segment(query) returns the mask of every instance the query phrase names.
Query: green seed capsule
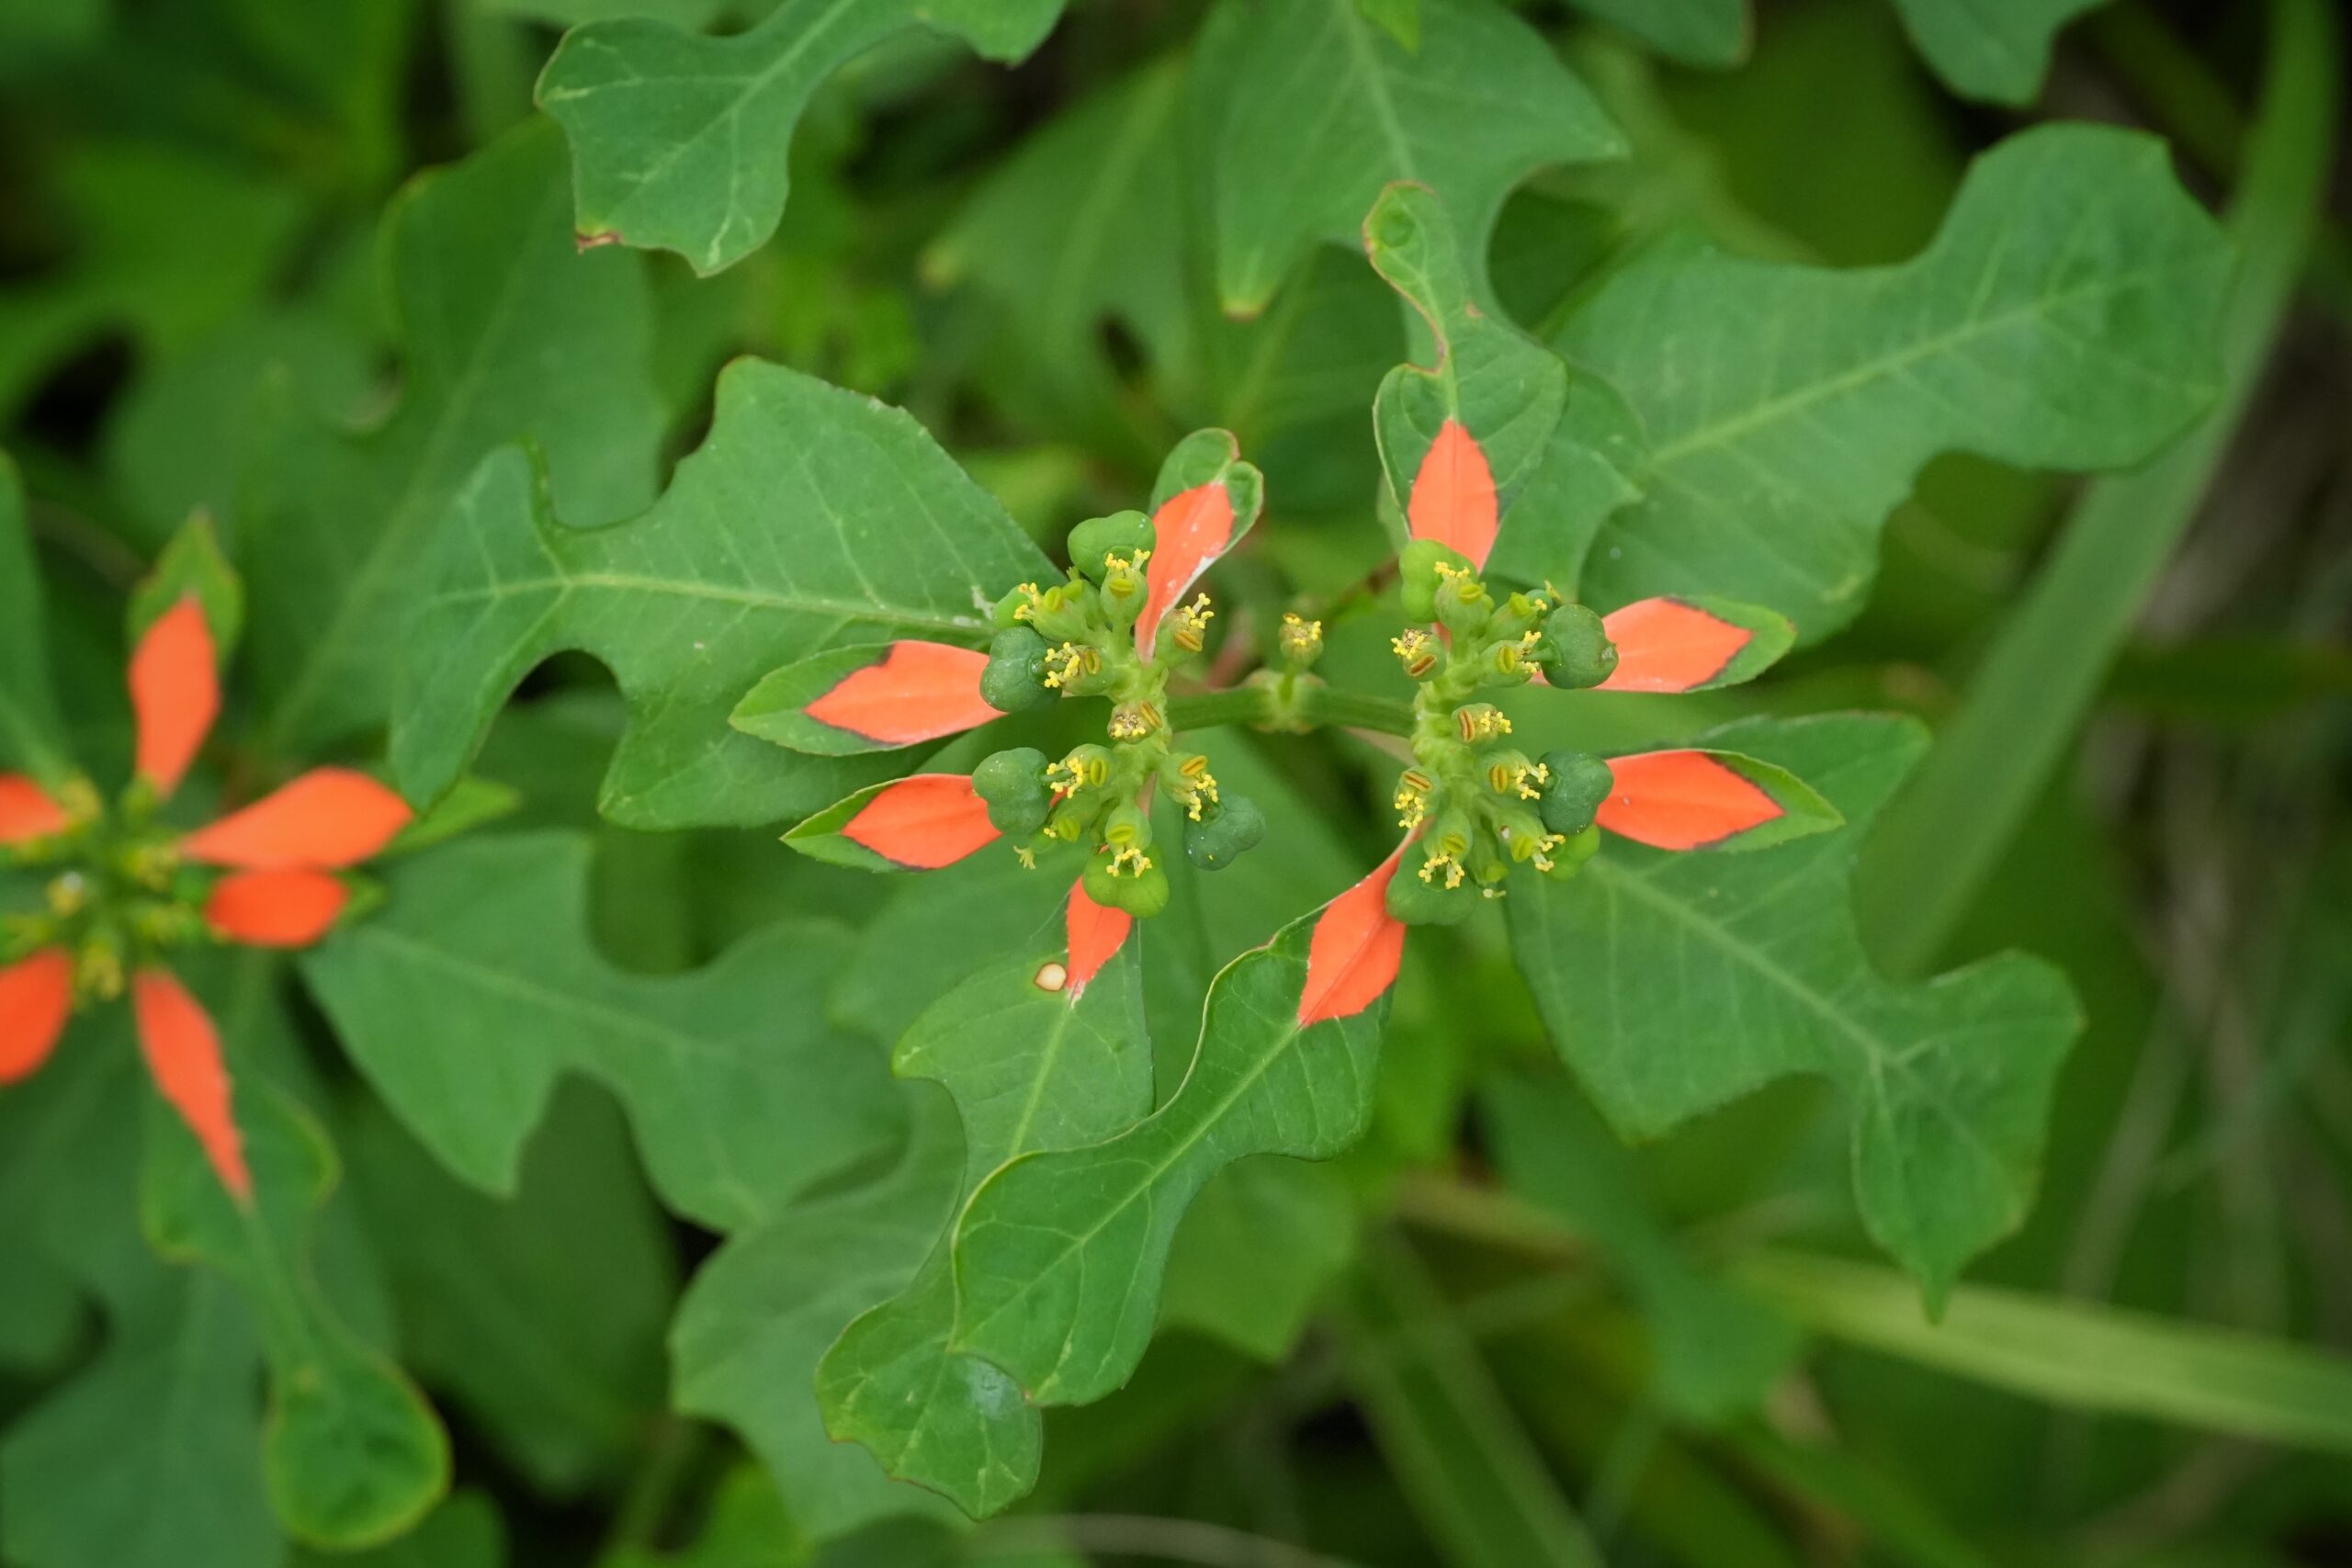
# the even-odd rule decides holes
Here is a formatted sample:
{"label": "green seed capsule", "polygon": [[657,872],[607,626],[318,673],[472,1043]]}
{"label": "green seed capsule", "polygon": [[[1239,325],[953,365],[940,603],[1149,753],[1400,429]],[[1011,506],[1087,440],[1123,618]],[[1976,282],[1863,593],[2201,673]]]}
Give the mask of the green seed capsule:
{"label": "green seed capsule", "polygon": [[1591,826],[1598,809],[1613,787],[1613,777],[1605,761],[1590,753],[1561,749],[1545,754],[1541,763],[1548,774],[1538,807],[1545,829],[1573,838]]}
{"label": "green seed capsule", "polygon": [[1437,592],[1445,575],[1437,570],[1441,564],[1454,572],[1468,572],[1472,563],[1458,552],[1431,539],[1418,539],[1408,543],[1399,556],[1400,583],[1405,612],[1411,621],[1425,623],[1437,619]]}
{"label": "green seed capsule", "polygon": [[1468,881],[1449,888],[1442,876],[1425,881],[1412,872],[1411,855],[1390,880],[1385,897],[1386,908],[1392,917],[1409,925],[1453,924],[1467,917],[1482,900],[1478,889]]}
{"label": "green seed capsule", "polygon": [[972,772],[973,788],[987,805],[990,823],[1006,835],[1022,839],[1036,833],[1045,824],[1052,799],[1044,780],[1045,755],[1034,748],[1016,748],[996,752],[984,759]]}
{"label": "green seed capsule", "polygon": [[1100,854],[1091,857],[1081,878],[1087,896],[1098,904],[1121,909],[1136,918],[1150,918],[1166,907],[1170,888],[1165,874],[1156,863],[1137,869],[1128,864],[1113,874],[1111,855]]}
{"label": "green seed capsule", "polygon": [[1600,617],[1583,604],[1562,605],[1549,616],[1535,655],[1552,686],[1571,689],[1593,687],[1605,681],[1617,666],[1618,653],[1602,626]]}
{"label": "green seed capsule", "polygon": [[1053,701],[1057,694],[1043,683],[1049,644],[1037,632],[1024,625],[1000,631],[990,644],[989,662],[980,678],[980,694],[985,701],[1003,713],[1018,712]]}
{"label": "green seed capsule", "polygon": [[1108,557],[1114,551],[1123,553],[1151,548],[1155,537],[1148,518],[1141,512],[1126,511],[1080,523],[1071,530],[1067,542],[1072,567],[1098,583],[1104,580]]}
{"label": "green seed capsule", "polygon": [[1266,823],[1261,810],[1246,796],[1227,796],[1215,813],[1197,822],[1187,822],[1184,832],[1184,851],[1189,863],[1204,872],[1222,869],[1262,840]]}

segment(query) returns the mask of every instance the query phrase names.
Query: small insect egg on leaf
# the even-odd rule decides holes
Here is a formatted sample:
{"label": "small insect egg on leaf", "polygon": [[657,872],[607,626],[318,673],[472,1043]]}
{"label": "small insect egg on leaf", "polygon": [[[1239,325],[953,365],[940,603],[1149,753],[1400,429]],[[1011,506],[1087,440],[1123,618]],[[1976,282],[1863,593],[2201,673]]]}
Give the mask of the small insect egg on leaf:
{"label": "small insect egg on leaf", "polygon": [[1042,965],[1034,976],[1034,982],[1040,989],[1051,993],[1059,993],[1066,987],[1069,978],[1068,969],[1061,962],[1050,961]]}

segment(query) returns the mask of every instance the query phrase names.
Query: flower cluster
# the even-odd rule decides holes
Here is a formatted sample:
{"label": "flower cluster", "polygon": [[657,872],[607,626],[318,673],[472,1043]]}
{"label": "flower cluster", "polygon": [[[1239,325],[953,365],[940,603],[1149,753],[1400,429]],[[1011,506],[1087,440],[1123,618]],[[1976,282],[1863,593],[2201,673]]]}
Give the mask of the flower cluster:
{"label": "flower cluster", "polygon": [[1069,538],[1072,564],[1066,581],[1043,589],[1024,582],[999,602],[982,693],[994,706],[1011,713],[1068,696],[1102,696],[1112,704],[1105,729],[1108,745],[1087,743],[1051,761],[1034,747],[999,750],[977,766],[971,779],[995,829],[1014,841],[1024,863],[1035,864],[1035,849],[1048,841],[1090,843],[1083,886],[1094,901],[1140,917],[1159,913],[1169,897],[1164,850],[1156,843],[1148,806],[1154,789],[1164,791],[1182,810],[1185,857],[1202,869],[1217,869],[1258,842],[1263,818],[1252,802],[1223,794],[1205,756],[1182,749],[1165,719],[1170,672],[1203,651],[1214,610],[1205,592],[1170,609],[1157,638],[1137,635],[1137,621],[1148,603],[1154,528],[1142,513],[1128,512],[1080,524]]}
{"label": "flower cluster", "polygon": [[48,784],[23,774],[0,774],[0,861],[46,874],[43,907],[0,923],[0,1086],[29,1076],[49,1058],[76,1008],[130,997],[143,1055],[158,1090],[194,1132],[224,1187],[243,1201],[252,1186],[232,1107],[232,1082],[211,1020],[168,967],[175,953],[219,942],[272,948],[303,947],[322,938],[344,913],[352,890],[339,874],[378,852],[412,820],[410,809],[392,790],[363,773],[329,767],[309,772],[254,803],[192,831],[169,825],[162,816],[219,714],[218,645],[201,601],[192,593],[173,604],[143,631],[129,667],[137,730],[134,775],[109,809],[87,780],[72,776]]}
{"label": "flower cluster", "polygon": [[1391,881],[1388,904],[1397,918],[1418,924],[1458,919],[1481,897],[1498,897],[1513,865],[1523,863],[1546,875],[1571,876],[1597,848],[1596,813],[1611,787],[1608,764],[1587,753],[1559,750],[1536,760],[1514,744],[1512,720],[1485,694],[1542,680],[1556,687],[1589,687],[1605,682],[1616,667],[1617,652],[1598,615],[1548,590],[1495,597],[1467,558],[1432,538],[1409,543],[1399,560],[1406,613],[1419,622],[1391,641],[1404,671],[1417,682],[1412,765],[1400,775],[1392,804],[1419,848],[1416,874]]}

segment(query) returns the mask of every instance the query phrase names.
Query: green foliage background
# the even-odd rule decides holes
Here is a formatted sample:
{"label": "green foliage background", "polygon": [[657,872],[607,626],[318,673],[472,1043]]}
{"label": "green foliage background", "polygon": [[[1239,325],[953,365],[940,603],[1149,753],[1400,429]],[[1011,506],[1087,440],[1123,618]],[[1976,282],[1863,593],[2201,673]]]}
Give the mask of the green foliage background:
{"label": "green foliage background", "polygon": [[[2345,840],[2352,256],[2332,203],[2341,33],[2317,0],[238,0],[0,1],[0,772],[122,774],[125,603],[151,571],[216,571],[187,520],[209,518],[244,589],[244,631],[204,799],[334,760],[384,771],[447,834],[372,871],[369,907],[300,956],[209,953],[186,971],[226,1035],[262,1202],[238,1211],[144,1087],[122,1010],[87,1011],[43,1073],[0,1094],[0,1562],[10,1568],[775,1568],[928,1565],[2137,1564],[2258,1568],[2352,1561],[2352,847]],[[1267,810],[1266,846],[1175,894],[1073,1008],[1036,991],[1076,863],[1024,873],[1001,851],[923,877],[872,877],[779,846],[785,826],[913,764],[903,755],[795,756],[726,723],[763,674],[820,650],[907,636],[985,642],[989,600],[1057,567],[1071,524],[1142,504],[1187,431],[1224,427],[1265,476],[1266,516],[1209,581],[1236,660],[1295,607],[1324,619],[1332,687],[1396,700],[1395,529],[1439,417],[1486,431],[1507,507],[1493,573],[1612,607],[1654,593],[1722,594],[1790,617],[1799,649],[1759,684],[1678,697],[1521,692],[1508,705],[1527,751],[1708,741],[1789,769],[1843,816],[1838,830],[1746,855],[1668,855],[1623,844],[1459,926],[1416,928],[1394,997],[1334,1036],[1347,1072],[1211,1098],[1218,1072],[1290,1055],[1303,919],[1388,853],[1396,759],[1357,734],[1203,730],[1218,778]],[[1048,715],[944,746],[925,769],[1086,734]],[[0,864],[0,911],[28,907],[40,885]],[[1085,1238],[1035,1267],[1035,1229]]]}

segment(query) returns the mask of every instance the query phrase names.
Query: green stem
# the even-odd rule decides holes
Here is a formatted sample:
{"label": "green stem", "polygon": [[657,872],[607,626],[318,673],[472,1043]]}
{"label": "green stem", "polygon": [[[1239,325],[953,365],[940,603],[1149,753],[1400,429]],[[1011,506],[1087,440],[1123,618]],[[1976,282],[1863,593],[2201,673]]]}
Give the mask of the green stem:
{"label": "green stem", "polygon": [[2257,382],[2311,244],[2335,137],[2335,22],[2323,0],[2277,0],[2260,118],[2253,131],[2229,225],[2242,261],[2223,331],[2224,389],[2218,405],[2192,433],[2148,468],[2094,485],[2064,525],[2055,550],[2002,629],[1925,764],[1879,830],[1865,864],[1860,909],[1882,962],[1896,974],[1920,973],[1936,960],[2031,807],[2063,762],[2110,665],[2211,482]]}
{"label": "green stem", "polygon": [[1230,724],[1295,729],[1329,726],[1410,736],[1415,717],[1411,704],[1376,694],[1332,688],[1310,677],[1269,676],[1227,690],[1175,697],[1167,704],[1167,720],[1174,730],[1195,730]]}

